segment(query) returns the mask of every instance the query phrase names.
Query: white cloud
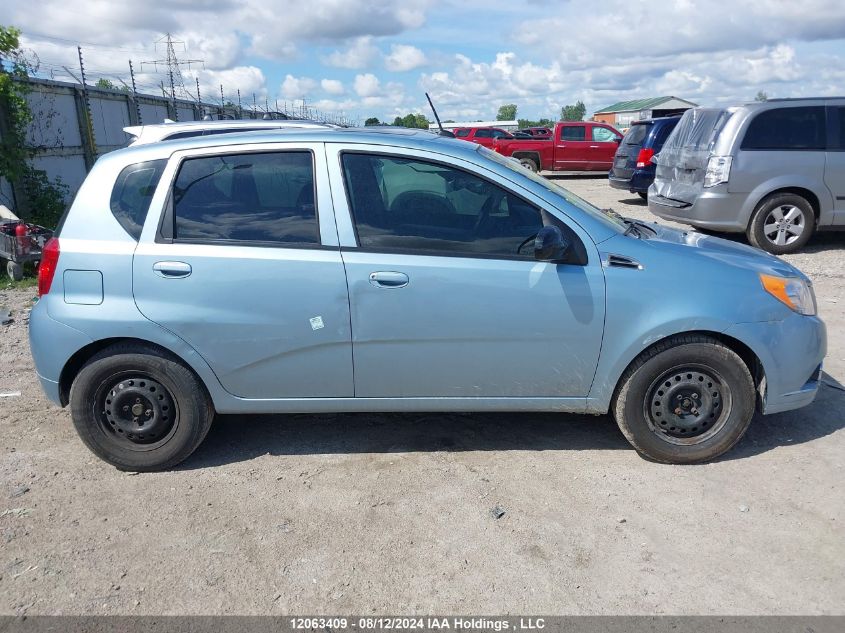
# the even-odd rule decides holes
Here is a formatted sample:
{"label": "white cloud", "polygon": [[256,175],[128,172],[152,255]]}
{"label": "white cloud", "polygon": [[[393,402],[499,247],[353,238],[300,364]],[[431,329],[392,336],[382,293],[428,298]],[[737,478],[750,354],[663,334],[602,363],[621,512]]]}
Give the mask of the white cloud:
{"label": "white cloud", "polygon": [[281,95],[286,99],[301,99],[310,95],[317,88],[317,83],[314,79],[306,77],[296,77],[288,73],[281,85],[280,90]]}
{"label": "white cloud", "polygon": [[406,72],[424,66],[427,62],[425,54],[419,49],[414,46],[408,45],[391,45],[391,52],[385,58],[385,66],[388,70],[396,72]]}
{"label": "white cloud", "polygon": [[357,38],[348,48],[342,50],[338,50],[325,57],[323,61],[328,65],[339,68],[356,69],[362,69],[368,67],[379,54],[379,50],[372,42],[372,37],[367,36]]}
{"label": "white cloud", "polygon": [[372,97],[377,96],[380,92],[380,82],[378,78],[370,72],[365,74],[360,74],[355,77],[353,85],[355,92],[359,97]]}
{"label": "white cloud", "polygon": [[338,80],[330,79],[322,79],[320,83],[322,90],[328,94],[335,95],[340,95],[344,93],[345,89],[342,82]]}

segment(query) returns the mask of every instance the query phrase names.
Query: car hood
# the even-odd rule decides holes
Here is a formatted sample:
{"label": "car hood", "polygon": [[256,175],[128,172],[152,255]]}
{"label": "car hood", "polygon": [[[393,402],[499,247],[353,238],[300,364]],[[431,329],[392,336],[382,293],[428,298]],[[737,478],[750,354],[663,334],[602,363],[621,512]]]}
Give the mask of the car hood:
{"label": "car hood", "polygon": [[641,240],[642,245],[654,248],[667,248],[695,258],[703,258],[713,262],[766,274],[800,278],[809,281],[807,277],[797,268],[773,255],[743,243],[710,235],[692,230],[683,230],[672,228],[652,222],[641,222],[654,231],[653,236],[644,230],[646,239]]}

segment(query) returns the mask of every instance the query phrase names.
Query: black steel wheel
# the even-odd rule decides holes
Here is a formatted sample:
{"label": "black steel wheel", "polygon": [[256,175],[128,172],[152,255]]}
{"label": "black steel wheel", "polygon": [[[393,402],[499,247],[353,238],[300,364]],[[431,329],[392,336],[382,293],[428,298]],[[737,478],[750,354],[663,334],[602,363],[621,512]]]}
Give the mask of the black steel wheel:
{"label": "black steel wheel", "polygon": [[115,375],[102,382],[93,401],[94,410],[92,414],[99,419],[101,428],[108,438],[131,450],[152,450],[166,443],[172,436],[178,426],[179,412],[172,395],[165,386],[146,375],[130,372],[122,376]]}
{"label": "black steel wheel", "polygon": [[756,397],[753,380],[746,364],[735,352],[714,337],[692,334],[672,337],[651,347],[633,361],[620,379],[612,403],[612,410],[620,429],[629,441],[642,455],[659,462],[684,464],[708,461],[726,452],[738,442],[746,431],[755,411]]}
{"label": "black steel wheel", "polygon": [[211,400],[204,386],[193,372],[175,358],[157,348],[131,344],[118,344],[99,352],[86,363],[73,382],[69,396],[74,425],[81,439],[97,456],[121,470],[152,471],[170,468],[187,458],[200,444],[210,428],[214,414]]}
{"label": "black steel wheel", "polygon": [[729,418],[731,409],[731,388],[720,375],[711,368],[695,364],[673,368],[654,380],[647,393],[644,414],[652,431],[662,436],[665,441],[681,445],[689,445],[703,442],[719,433]]}

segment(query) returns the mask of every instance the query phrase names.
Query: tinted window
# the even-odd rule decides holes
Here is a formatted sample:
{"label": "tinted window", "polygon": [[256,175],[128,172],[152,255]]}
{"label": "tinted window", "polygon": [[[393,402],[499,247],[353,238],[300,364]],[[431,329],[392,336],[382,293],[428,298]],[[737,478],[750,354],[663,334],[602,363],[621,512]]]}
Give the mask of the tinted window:
{"label": "tinted window", "polygon": [[312,158],[310,152],[294,152],[262,153],[207,157],[186,160],[181,166],[173,191],[175,238],[193,240],[222,240],[300,244],[319,244],[319,232],[314,201],[314,182]]}
{"label": "tinted window", "polygon": [[651,146],[656,152],[660,150],[669,136],[676,126],[679,119],[676,118],[672,121],[658,126],[651,142]]}
{"label": "tinted window", "polygon": [[627,145],[641,145],[647,134],[651,126],[647,124],[634,124],[628,131],[624,138],[624,143]]}
{"label": "tinted window", "polygon": [[825,107],[792,107],[767,110],[756,115],[749,125],[740,149],[772,150],[825,149]]}
{"label": "tinted window", "polygon": [[470,130],[465,128],[460,128],[462,129],[458,129],[455,133],[457,137],[461,138],[469,136]]}
{"label": "tinted window", "polygon": [[592,140],[598,142],[613,142],[617,138],[617,134],[606,128],[600,127],[592,127]]}
{"label": "tinted window", "polygon": [[561,140],[580,141],[585,141],[585,127],[581,126],[567,126],[561,128]]}
{"label": "tinted window", "polygon": [[503,138],[508,139],[514,138],[513,137],[510,133],[499,130],[494,130],[493,133],[493,137],[497,139]]}
{"label": "tinted window", "polygon": [[163,160],[156,160],[126,166],[119,174],[111,194],[110,207],[114,216],[124,229],[137,241],[140,237],[143,225],[146,218],[153,195],[167,161]]}
{"label": "tinted window", "polygon": [[845,150],[845,107],[835,107],[834,110],[834,117],[838,119],[839,131],[839,149]]}
{"label": "tinted window", "polygon": [[394,157],[357,154],[343,154],[343,165],[351,209],[361,247],[380,250],[473,256],[477,255],[533,258],[533,242],[530,238],[543,226],[540,210],[496,185],[469,173],[444,165]]}
{"label": "tinted window", "polygon": [[493,138],[493,131],[488,129],[477,129],[475,135],[476,138]]}

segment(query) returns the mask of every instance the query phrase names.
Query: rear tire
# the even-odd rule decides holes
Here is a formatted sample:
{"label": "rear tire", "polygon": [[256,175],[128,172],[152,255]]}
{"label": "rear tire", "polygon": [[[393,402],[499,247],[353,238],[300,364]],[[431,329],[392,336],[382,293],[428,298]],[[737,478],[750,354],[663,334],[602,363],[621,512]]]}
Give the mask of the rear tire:
{"label": "rear tire", "polygon": [[532,159],[528,158],[519,159],[520,164],[528,169],[533,172],[539,172],[539,167],[536,161]]}
{"label": "rear tire", "polygon": [[747,232],[748,241],[756,247],[776,255],[791,253],[798,251],[809,241],[815,229],[815,215],[811,204],[804,198],[795,194],[777,194],[763,200],[754,211]]}
{"label": "rear tire", "polygon": [[643,456],[662,463],[687,464],[709,461],[731,449],[744,435],[754,414],[756,399],[753,379],[746,365],[737,354],[714,338],[700,335],[684,335],[673,337],[654,346],[634,361],[621,378],[611,407],[619,428],[634,448]]}
{"label": "rear tire", "polygon": [[73,383],[70,394],[70,401],[73,423],[81,439],[97,456],[120,470],[149,472],[171,468],[191,455],[208,433],[214,416],[211,400],[204,386],[188,368],[154,348],[119,344],[106,349],[94,356],[80,371]]}

